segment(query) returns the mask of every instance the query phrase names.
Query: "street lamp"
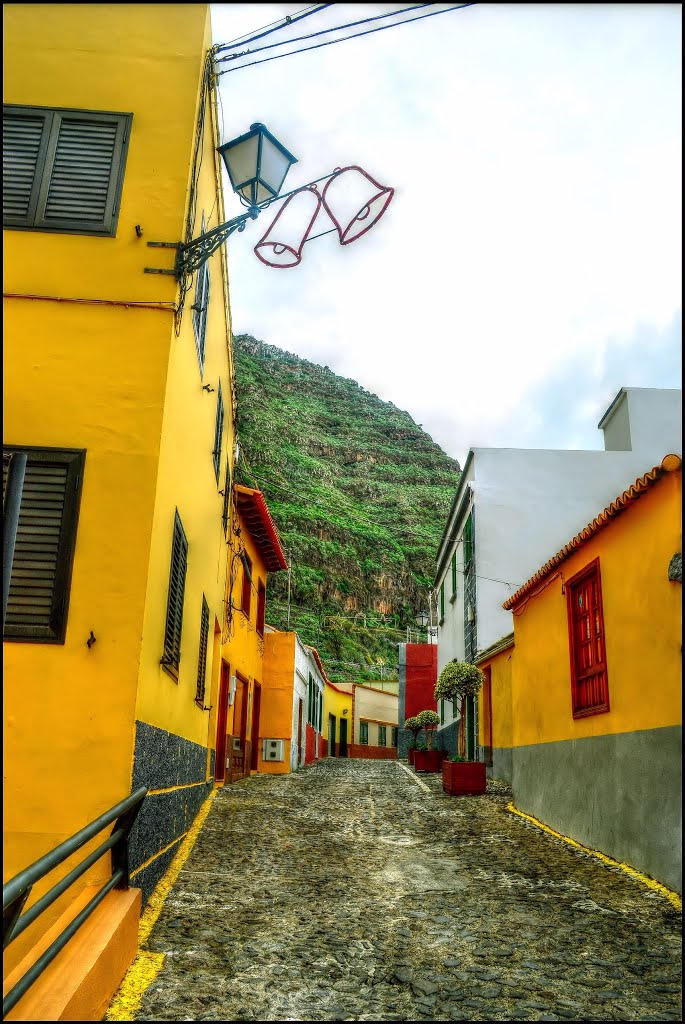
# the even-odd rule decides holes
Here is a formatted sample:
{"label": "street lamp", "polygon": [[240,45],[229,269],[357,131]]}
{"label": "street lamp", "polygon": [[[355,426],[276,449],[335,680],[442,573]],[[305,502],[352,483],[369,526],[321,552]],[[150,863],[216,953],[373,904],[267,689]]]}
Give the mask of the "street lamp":
{"label": "street lamp", "polygon": [[426,611],[421,611],[416,615],[415,620],[417,624],[420,628],[425,628],[428,622],[428,615]]}
{"label": "street lamp", "polygon": [[[394,195],[394,189],[381,185],[361,168],[355,165],[339,168],[288,193],[280,194],[286,175],[296,159],[261,123],[253,123],[248,132],[218,147],[225,164],[232,188],[247,208],[246,212],[186,242],[147,242],[148,246],[177,249],[174,270],[146,268],[144,272],[170,274],[182,282],[200,268],[234,231],[242,231],[249,220],[254,219],[274,201],[286,199],[286,206],[296,197],[301,206],[304,199],[314,202],[313,214],[304,233],[298,228],[299,237],[292,243],[288,234],[282,237],[268,237],[280,218],[281,212],[254,250],[261,261],[272,267],[296,266],[300,262],[302,247],[309,238],[313,224],[321,208],[325,209],[339,235],[340,244],[346,245],[360,237],[380,219]],[[315,185],[322,181],[328,182],[320,194]],[[333,182],[337,187],[331,193]]]}

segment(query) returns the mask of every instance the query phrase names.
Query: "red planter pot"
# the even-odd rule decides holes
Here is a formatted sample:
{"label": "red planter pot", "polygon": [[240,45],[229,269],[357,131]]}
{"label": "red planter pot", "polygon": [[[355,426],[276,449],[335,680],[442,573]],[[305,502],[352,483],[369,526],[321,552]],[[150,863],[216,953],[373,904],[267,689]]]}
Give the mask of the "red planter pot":
{"label": "red planter pot", "polygon": [[408,750],[408,761],[409,765],[414,765],[414,756],[417,748],[409,747]]}
{"label": "red planter pot", "polygon": [[476,762],[472,761],[456,762],[446,760],[442,762],[443,790],[452,795],[484,795],[486,791],[486,766],[484,762]]}
{"label": "red planter pot", "polygon": [[435,750],[421,751],[417,749],[414,755],[414,767],[417,772],[421,771],[426,772],[439,772],[442,764],[442,751]]}

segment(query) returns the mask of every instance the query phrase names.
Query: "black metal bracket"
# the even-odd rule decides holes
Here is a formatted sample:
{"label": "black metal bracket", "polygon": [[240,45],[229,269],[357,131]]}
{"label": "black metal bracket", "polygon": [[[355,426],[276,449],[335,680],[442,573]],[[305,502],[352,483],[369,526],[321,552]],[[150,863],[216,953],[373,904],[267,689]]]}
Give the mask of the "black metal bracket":
{"label": "black metal bracket", "polygon": [[191,275],[202,266],[217,249],[236,231],[243,231],[248,221],[257,217],[260,211],[258,207],[251,207],[248,211],[186,243],[148,242],[149,247],[172,248],[176,249],[176,257],[174,269],[164,270],[152,268],[144,268],[146,273],[157,273],[173,275],[179,280]]}

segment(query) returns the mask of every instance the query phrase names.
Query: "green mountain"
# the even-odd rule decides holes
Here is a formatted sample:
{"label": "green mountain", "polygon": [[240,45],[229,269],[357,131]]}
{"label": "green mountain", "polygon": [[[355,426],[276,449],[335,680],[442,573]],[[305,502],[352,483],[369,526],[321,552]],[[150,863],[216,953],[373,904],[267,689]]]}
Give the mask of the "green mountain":
{"label": "green mountain", "polygon": [[238,482],[263,490],[292,570],[270,575],[266,621],[280,629],[296,629],[304,641],[317,647],[332,681],[359,681],[397,677],[397,644],[405,640],[407,625],[415,628],[414,615],[427,607],[427,592],[432,583],[437,549],[461,469],[405,412],[325,368],[246,335],[234,336],[240,454],[236,471]]}

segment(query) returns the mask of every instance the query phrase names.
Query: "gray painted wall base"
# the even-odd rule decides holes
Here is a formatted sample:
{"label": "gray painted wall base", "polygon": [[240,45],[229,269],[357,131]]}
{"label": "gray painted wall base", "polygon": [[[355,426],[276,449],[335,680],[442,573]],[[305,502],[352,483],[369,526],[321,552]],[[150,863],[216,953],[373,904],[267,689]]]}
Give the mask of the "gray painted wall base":
{"label": "gray painted wall base", "polygon": [[556,830],[588,847],[634,867],[679,893],[682,889],[681,842],[682,823],[681,806],[681,726],[517,747],[512,750],[512,790],[517,808],[535,817]]}
{"label": "gray painted wall base", "polygon": [[447,750],[449,757],[457,754],[459,721],[457,720],[444,727],[440,728],[435,731],[433,745],[437,749],[443,749]]}

